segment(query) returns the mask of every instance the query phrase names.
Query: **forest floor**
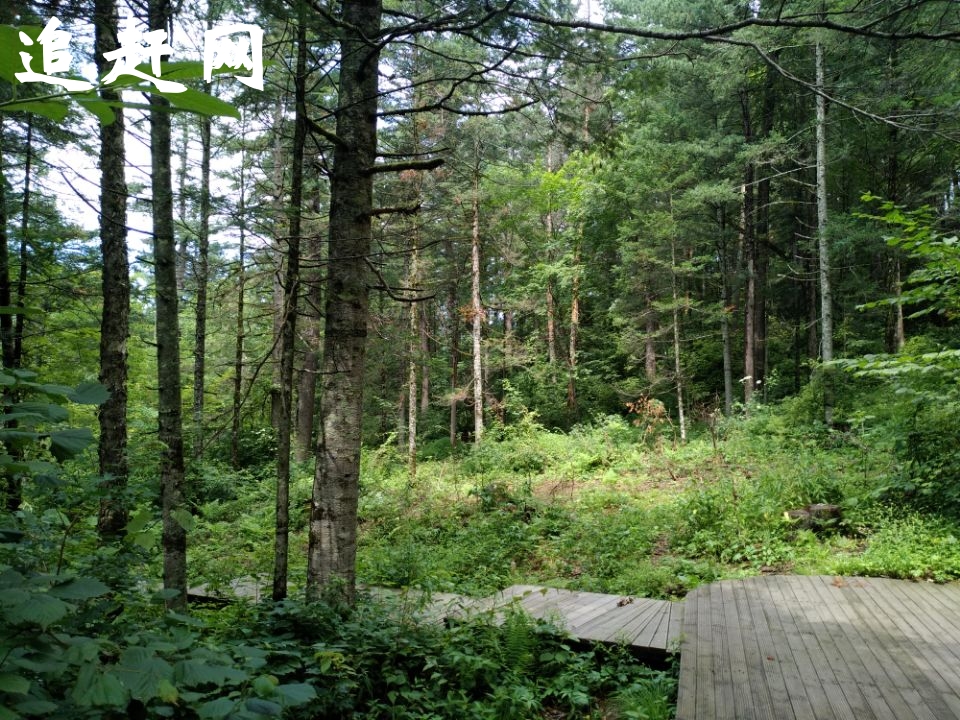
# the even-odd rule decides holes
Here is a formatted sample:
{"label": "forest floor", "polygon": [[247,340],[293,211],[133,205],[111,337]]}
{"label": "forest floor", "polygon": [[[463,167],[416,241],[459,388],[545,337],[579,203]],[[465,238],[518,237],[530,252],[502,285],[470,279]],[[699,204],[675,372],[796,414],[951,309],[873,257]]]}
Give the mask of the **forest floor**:
{"label": "forest floor", "polygon": [[[658,598],[678,598],[705,581],[765,573],[856,574],[946,581],[960,577],[960,526],[957,519],[904,505],[888,489],[903,470],[889,448],[868,433],[815,431],[795,432],[779,414],[730,423],[680,444],[668,436],[650,434],[615,416],[566,434],[548,432],[531,421],[492,431],[481,445],[452,454],[422,455],[413,479],[404,456],[393,443],[365,452],[362,473],[358,575],[363,584],[482,596],[516,583]],[[269,483],[257,483],[249,492],[265,494],[259,501],[242,494],[204,506],[199,528],[206,550],[193,566],[212,586],[242,577],[270,578],[270,544],[255,538],[270,533]],[[306,549],[306,504],[312,477],[304,467],[294,483],[294,533],[291,550],[293,585],[303,581]],[[810,526],[784,514],[817,503],[839,505],[843,518]],[[235,542],[238,520],[250,542]]]}

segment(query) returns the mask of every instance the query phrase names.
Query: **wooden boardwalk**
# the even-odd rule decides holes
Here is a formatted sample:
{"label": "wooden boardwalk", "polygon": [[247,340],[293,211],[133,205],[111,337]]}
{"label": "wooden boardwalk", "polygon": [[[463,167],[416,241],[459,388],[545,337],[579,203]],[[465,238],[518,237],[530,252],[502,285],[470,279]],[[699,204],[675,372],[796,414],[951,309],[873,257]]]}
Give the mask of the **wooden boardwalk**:
{"label": "wooden boardwalk", "polygon": [[677,720],[913,720],[954,720],[960,717],[960,587],[870,578],[839,578],[816,576],[767,576],[720,582],[698,588],[685,599]]}
{"label": "wooden boardwalk", "polygon": [[625,644],[641,649],[665,652],[675,646],[679,640],[682,612],[682,603],[642,598],[549,588],[529,585],[514,585],[490,598],[476,602],[469,609],[473,611],[484,611],[516,604],[533,617],[553,620],[557,625],[566,629],[575,638],[586,641]]}

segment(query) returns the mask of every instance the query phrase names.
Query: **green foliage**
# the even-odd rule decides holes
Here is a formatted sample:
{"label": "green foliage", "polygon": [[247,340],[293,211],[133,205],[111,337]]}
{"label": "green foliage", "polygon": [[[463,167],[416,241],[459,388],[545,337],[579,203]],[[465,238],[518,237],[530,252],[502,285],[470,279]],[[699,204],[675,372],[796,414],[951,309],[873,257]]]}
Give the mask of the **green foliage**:
{"label": "green foliage", "polygon": [[943,582],[960,578],[960,525],[956,520],[933,514],[908,513],[904,514],[893,509],[885,509],[866,519],[873,526],[865,526],[866,546],[861,553],[836,559],[830,571],[839,574],[877,576]]}

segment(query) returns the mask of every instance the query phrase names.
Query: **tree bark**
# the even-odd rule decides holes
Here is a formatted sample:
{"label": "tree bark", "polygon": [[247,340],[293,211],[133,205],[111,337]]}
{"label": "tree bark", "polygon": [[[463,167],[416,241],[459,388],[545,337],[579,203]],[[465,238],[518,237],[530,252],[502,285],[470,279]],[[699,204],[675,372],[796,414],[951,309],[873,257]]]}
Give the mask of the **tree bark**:
{"label": "tree bark", "polygon": [[380,45],[374,40],[379,35],[382,5],[379,0],[343,0],[341,13],[340,70],[336,117],[337,142],[330,179],[329,253],[319,437],[311,510],[307,583],[307,597],[315,598],[338,582],[337,592],[349,603],[354,599],[358,492],[365,351],[369,305],[366,261],[372,239],[373,181],[372,171],[377,151],[377,106]]}
{"label": "tree bark", "polygon": [[275,515],[275,542],[272,599],[279,602],[287,596],[289,540],[289,495],[293,385],[296,326],[300,277],[300,241],[302,213],[303,178],[303,160],[307,128],[306,101],[307,66],[307,47],[305,6],[301,1],[298,5],[297,38],[297,56],[295,76],[295,115],[293,143],[287,248],[283,289],[283,310],[280,339],[280,405],[278,421],[277,480]]}
{"label": "tree bark", "polygon": [[[175,595],[167,600],[168,607],[182,609],[187,605],[187,540],[185,526],[176,516],[187,512],[183,496],[184,468],[182,425],[178,301],[176,268],[177,258],[174,231],[171,162],[171,135],[169,102],[159,95],[151,94],[150,99],[154,253],[155,275],[159,429],[158,438],[162,447],[160,473],[164,589],[177,591]],[[149,0],[148,9],[150,30],[166,30],[170,22],[170,8],[167,0]]]}
{"label": "tree bark", "polygon": [[[116,106],[113,110],[115,119],[112,124],[100,126],[100,228],[102,263],[102,287],[103,305],[100,329],[100,367],[99,380],[109,392],[109,398],[99,407],[98,420],[100,433],[98,447],[101,498],[98,516],[98,532],[103,539],[121,534],[127,522],[127,507],[122,495],[128,476],[127,451],[127,345],[129,334],[130,290],[127,239],[127,188],[125,180],[125,118],[122,108]],[[117,47],[118,18],[115,0],[96,0],[94,10],[95,40],[95,56],[99,76],[104,73],[108,64],[102,53]],[[106,102],[119,102],[119,93],[104,89],[100,94]]]}
{"label": "tree bark", "polygon": [[14,367],[21,367],[23,362],[23,341],[25,321],[25,304],[28,274],[30,219],[31,184],[33,145],[33,116],[28,114],[25,148],[24,186],[21,210],[21,233],[19,249],[19,266],[16,293],[16,305],[17,311],[14,329],[14,346],[13,359]]}
{"label": "tree bark", "polygon": [[304,273],[303,284],[305,288],[305,305],[302,315],[304,327],[302,333],[304,349],[304,358],[299,380],[297,408],[297,437],[295,457],[298,462],[305,462],[314,450],[314,427],[315,423],[317,379],[318,375],[322,292],[322,243],[318,237],[310,237],[308,255],[310,265],[308,271]]}
{"label": "tree bark", "polygon": [[[831,362],[833,358],[833,323],[829,249],[826,231],[828,216],[826,177],[826,102],[822,93],[825,85],[825,64],[823,46],[817,41],[815,50],[816,56],[816,87],[819,92],[816,97],[816,177],[817,199],[817,226],[821,304],[821,359],[824,364]],[[832,372],[827,367],[823,375],[824,389],[824,420],[827,426],[831,426],[833,421],[833,401]]]}
{"label": "tree bark", "polygon": [[474,426],[474,443],[480,442],[484,431],[484,381],[482,355],[482,329],[485,315],[481,299],[480,217],[479,209],[480,155],[478,142],[476,157],[476,164],[473,180],[471,254],[472,302],[471,306],[472,326],[473,376]]}
{"label": "tree bark", "polygon": [[239,172],[238,205],[239,242],[237,280],[237,307],[235,331],[234,366],[231,433],[231,462],[234,469],[240,469],[240,446],[243,375],[245,338],[246,240],[246,194],[245,190],[246,168],[246,157],[245,148],[241,146],[241,155]]}
{"label": "tree bark", "polygon": [[[458,269],[453,270],[448,287],[448,310],[450,341],[450,387],[451,391],[449,421],[449,438],[451,447],[456,447],[458,434],[458,422],[459,364],[460,344],[459,340],[460,328],[460,315],[458,305]],[[455,255],[453,243],[449,238],[446,242],[447,255],[451,263],[455,263]]]}
{"label": "tree bark", "polygon": [[[408,380],[407,385],[408,395],[407,408],[408,418],[407,439],[408,471],[411,482],[416,478],[417,464],[417,435],[418,405],[417,368],[420,344],[417,302],[409,302],[408,329]],[[412,235],[412,250],[408,286],[412,291],[419,283],[419,244],[416,229]]]}
{"label": "tree bark", "polygon": [[671,237],[671,282],[672,298],[673,332],[674,376],[678,409],[678,420],[681,442],[686,442],[687,438],[684,399],[681,355],[680,350],[680,309],[677,278],[676,251],[676,239]]}
{"label": "tree bark", "polygon": [[577,402],[576,382],[577,362],[577,348],[580,320],[581,242],[579,238],[575,242],[573,261],[573,272],[571,292],[571,303],[568,372],[568,385],[567,402],[568,410],[573,416],[576,412]]}
{"label": "tree bark", "polygon": [[211,129],[212,124],[210,116],[200,117],[201,145],[201,171],[200,202],[197,255],[194,270],[196,291],[193,406],[194,443],[193,458],[200,459],[203,455],[204,436],[203,417],[204,409],[207,320],[207,299],[209,268],[209,242],[211,203],[210,196]]}
{"label": "tree bark", "polygon": [[[7,223],[7,215],[5,183],[0,183],[0,308],[10,308],[12,291],[11,283]],[[13,316],[8,313],[2,313],[0,317],[0,356],[2,356],[3,368],[14,368]],[[3,118],[0,114],[0,170],[3,170],[2,148]]]}

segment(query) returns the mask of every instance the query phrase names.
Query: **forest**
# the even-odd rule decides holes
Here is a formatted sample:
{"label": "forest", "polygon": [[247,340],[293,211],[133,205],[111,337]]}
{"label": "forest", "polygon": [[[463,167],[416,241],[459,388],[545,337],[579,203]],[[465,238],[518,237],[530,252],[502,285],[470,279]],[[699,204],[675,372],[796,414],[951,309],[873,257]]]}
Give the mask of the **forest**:
{"label": "forest", "polygon": [[[960,242],[960,6],[953,0],[218,0],[188,5],[161,0],[6,1],[0,15],[0,718],[561,718],[673,718],[678,667],[648,665],[621,646],[580,646],[553,624],[517,613],[438,626],[422,620],[432,592],[484,596],[518,583],[672,600],[716,579],[775,573],[859,575],[946,582],[960,578]],[[802,513],[816,503],[837,509],[824,523]]]}

